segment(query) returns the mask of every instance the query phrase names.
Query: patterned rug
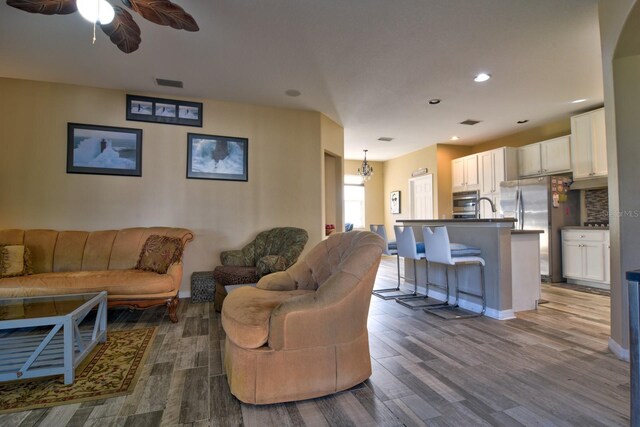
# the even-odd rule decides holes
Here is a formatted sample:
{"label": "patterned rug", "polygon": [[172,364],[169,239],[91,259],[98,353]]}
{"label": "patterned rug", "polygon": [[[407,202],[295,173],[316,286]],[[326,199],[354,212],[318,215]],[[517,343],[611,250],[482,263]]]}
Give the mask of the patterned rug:
{"label": "patterned rug", "polygon": [[75,383],[65,386],[63,376],[0,383],[0,414],[48,407],[113,397],[131,393],[134,389],[143,367],[156,331],[156,327],[108,332],[107,341],[98,345],[76,370]]}

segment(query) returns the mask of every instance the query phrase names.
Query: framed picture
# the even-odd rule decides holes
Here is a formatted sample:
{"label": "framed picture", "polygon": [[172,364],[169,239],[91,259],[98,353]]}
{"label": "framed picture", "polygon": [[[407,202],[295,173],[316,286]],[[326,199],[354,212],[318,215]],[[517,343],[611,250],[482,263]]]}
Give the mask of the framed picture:
{"label": "framed picture", "polygon": [[401,212],[401,193],[398,189],[398,191],[392,191],[390,194],[390,210],[391,214],[400,214]]}
{"label": "framed picture", "polygon": [[136,129],[72,123],[68,123],[67,158],[67,173],[75,173],[109,175],[136,176],[141,176],[142,134],[142,129]]}
{"label": "framed picture", "polygon": [[140,121],[189,126],[202,127],[202,123],[203,103],[157,98],[132,95],[128,94],[126,98],[126,119],[132,121]]}
{"label": "framed picture", "polygon": [[241,181],[248,181],[248,139],[244,138],[188,133],[187,150],[187,178]]}

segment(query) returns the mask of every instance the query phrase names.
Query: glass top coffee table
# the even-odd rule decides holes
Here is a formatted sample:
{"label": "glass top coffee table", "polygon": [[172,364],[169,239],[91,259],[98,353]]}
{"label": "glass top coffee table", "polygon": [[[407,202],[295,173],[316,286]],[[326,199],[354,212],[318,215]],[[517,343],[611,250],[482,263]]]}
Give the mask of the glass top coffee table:
{"label": "glass top coffee table", "polygon": [[[74,383],[75,369],[99,342],[105,342],[106,336],[107,292],[97,293],[0,299],[0,381],[5,381],[63,374],[65,384]],[[90,311],[97,307],[97,313],[92,325],[89,320],[84,322]]]}

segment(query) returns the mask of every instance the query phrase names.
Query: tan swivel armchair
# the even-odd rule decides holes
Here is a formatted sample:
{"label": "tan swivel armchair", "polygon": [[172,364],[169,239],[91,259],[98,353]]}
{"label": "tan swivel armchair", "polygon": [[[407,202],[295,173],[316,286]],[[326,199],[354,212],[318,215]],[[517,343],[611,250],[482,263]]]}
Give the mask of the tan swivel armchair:
{"label": "tan swivel armchair", "polygon": [[263,277],[255,287],[239,288],[227,296],[222,311],[222,324],[226,333],[224,364],[231,392],[242,402],[254,404],[265,404],[314,398],[347,389],[367,379],[371,374],[367,321],[371,293],[384,245],[383,239],[368,230],[334,234],[314,247],[305,258],[286,270]]}

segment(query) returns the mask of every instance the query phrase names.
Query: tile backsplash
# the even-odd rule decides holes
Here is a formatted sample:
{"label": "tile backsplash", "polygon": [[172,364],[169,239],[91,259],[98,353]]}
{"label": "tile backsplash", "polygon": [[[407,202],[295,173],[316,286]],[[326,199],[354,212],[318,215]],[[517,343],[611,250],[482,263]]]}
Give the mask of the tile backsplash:
{"label": "tile backsplash", "polygon": [[608,188],[603,188],[601,189],[595,189],[585,190],[586,221],[609,221],[608,194]]}

